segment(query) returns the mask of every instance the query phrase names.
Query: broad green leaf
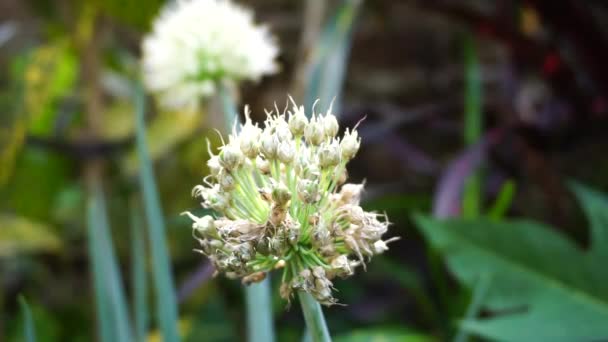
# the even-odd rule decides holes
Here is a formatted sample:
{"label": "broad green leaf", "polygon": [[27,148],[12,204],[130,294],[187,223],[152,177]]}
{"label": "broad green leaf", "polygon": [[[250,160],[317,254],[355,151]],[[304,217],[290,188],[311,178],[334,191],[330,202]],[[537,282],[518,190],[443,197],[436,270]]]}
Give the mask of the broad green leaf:
{"label": "broad green leaf", "polygon": [[608,260],[608,197],[604,194],[598,192],[579,184],[573,183],[571,187],[576,195],[586,215],[590,225],[591,243],[590,256],[599,260]]}
{"label": "broad green leaf", "polygon": [[5,214],[0,214],[0,257],[4,257],[13,256],[19,253],[59,251],[62,246],[60,238],[54,234],[50,227],[44,224],[36,222],[26,218]]}
{"label": "broad green leaf", "polygon": [[336,342],[428,342],[435,341],[438,340],[430,336],[400,328],[372,328],[368,329],[356,330],[352,332],[338,336],[333,340]]}
{"label": "broad green leaf", "polygon": [[459,280],[472,288],[486,275],[491,277],[491,283],[482,304],[488,309],[501,314],[488,319],[466,320],[463,327],[473,333],[500,340],[521,341],[599,340],[608,337],[608,295],[605,284],[594,273],[606,273],[605,267],[594,269],[584,252],[570,241],[547,226],[530,221],[518,220],[507,222],[497,222],[485,219],[469,220],[449,220],[443,221],[417,216],[417,224],[429,242],[443,253],[451,270]]}
{"label": "broad green leaf", "polygon": [[23,318],[24,325],[23,338],[25,342],[36,342],[36,336],[34,324],[31,311],[24,297],[20,296],[19,299],[19,303]]}
{"label": "broad green leaf", "polygon": [[144,209],[147,221],[147,234],[149,238],[152,264],[152,272],[156,301],[157,319],[164,341],[169,342],[179,341],[179,336],[177,330],[178,315],[176,298],[168,248],[165,234],[166,230],[160,200],[158,195],[152,162],[147,141],[145,121],[145,97],[141,85],[137,83],[135,94],[136,136],[137,150],[140,161],[139,180],[143,198]]}

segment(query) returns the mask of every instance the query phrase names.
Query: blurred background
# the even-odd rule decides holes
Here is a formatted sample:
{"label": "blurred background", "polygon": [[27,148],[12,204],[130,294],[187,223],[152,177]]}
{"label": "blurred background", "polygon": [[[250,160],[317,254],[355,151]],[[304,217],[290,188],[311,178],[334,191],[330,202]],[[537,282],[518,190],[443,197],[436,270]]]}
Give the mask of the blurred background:
{"label": "blurred background", "polygon": [[[544,235],[529,235],[526,243],[543,249],[515,260],[543,273],[544,242],[552,258],[560,258],[560,247],[548,242],[557,237],[564,241],[581,255],[593,245],[589,225],[597,232],[608,225],[608,218],[587,220],[568,183],[575,180],[597,195],[608,188],[608,4],[603,1],[482,1],[446,0],[422,1],[255,0],[238,2],[254,9],[256,19],[269,25],[280,47],[280,73],[240,86],[238,107],[249,104],[254,121],[264,121],[264,108],[283,107],[288,94],[310,107],[315,97],[327,102],[335,97],[340,127],[351,127],[366,116],[359,128],[363,148],[347,168],[352,182],[365,181],[364,209],[387,212],[393,233],[402,237],[387,253],[374,259],[366,271],[334,284],[341,304],[324,310],[332,335],[342,341],[366,341],[376,337],[399,341],[435,341],[500,338],[501,332],[465,331],[458,324],[463,318],[489,320],[499,314],[476,288],[477,282],[460,272],[444,243],[414,223],[413,214],[467,220],[481,226],[488,224],[518,225],[517,217],[540,223]],[[91,176],[102,181],[113,249],[126,295],[126,301],[154,306],[155,300],[150,278],[149,249],[140,192],[141,158],[136,145],[136,109],[131,90],[138,77],[141,40],[165,2],[161,0],[1,0],[0,13],[0,340],[21,341],[25,324],[19,297],[27,299],[39,341],[92,341],[98,336],[90,245],[87,239],[87,191]],[[223,120],[218,100],[207,101],[198,113],[160,111],[148,96],[145,128],[162,210],[179,312],[179,332],[186,341],[237,341],[246,338],[245,313],[240,282],[212,276],[213,268],[196,252],[189,219],[178,215],[183,211],[204,212],[189,192],[208,172],[206,139],[217,145]],[[278,296],[278,282],[273,282],[273,307],[278,341],[301,340],[304,325],[297,304],[289,308]],[[160,340],[153,309],[143,321],[146,340]],[[603,285],[591,290],[605,314],[608,310],[608,292]],[[518,244],[517,238],[506,237],[494,250],[499,253]],[[528,282],[513,275],[511,296]],[[516,302],[519,311],[535,303],[532,295]],[[546,273],[568,283],[571,279],[552,269]],[[605,267],[589,272],[608,279]],[[143,262],[144,277],[138,278],[138,262]],[[478,246],[493,246],[476,235]]]}

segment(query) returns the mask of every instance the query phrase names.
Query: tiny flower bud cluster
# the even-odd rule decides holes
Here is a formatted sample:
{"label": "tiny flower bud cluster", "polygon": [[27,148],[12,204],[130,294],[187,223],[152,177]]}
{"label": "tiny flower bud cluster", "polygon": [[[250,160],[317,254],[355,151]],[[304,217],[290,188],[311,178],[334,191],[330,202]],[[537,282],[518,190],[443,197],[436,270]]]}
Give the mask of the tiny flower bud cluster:
{"label": "tiny flower bud cluster", "polygon": [[363,184],[346,184],[346,164],[357,154],[360,144],[356,129],[348,130],[341,139],[337,136],[339,129],[338,122],[330,109],[324,116],[313,112],[309,121],[302,107],[292,102],[292,108],[287,113],[269,112],[263,129],[252,123],[247,108],[245,112],[246,120],[237,134],[236,128],[217,155],[212,155],[208,162],[210,174],[204,181],[205,185],[196,185],[192,194],[203,199],[202,205],[217,212],[218,218],[210,216],[198,217],[186,211],[193,222],[193,234],[200,244],[200,252],[210,258],[217,270],[232,278],[241,278],[244,284],[261,281],[273,269],[282,269],[281,297],[289,300],[294,290],[308,292],[324,305],[337,303],[332,294],[332,278],[352,276],[357,266],[363,265],[374,255],[387,251],[387,243],[395,239],[381,240],[387,231],[388,221],[384,215],[364,211],[359,205]]}
{"label": "tiny flower bud cluster", "polygon": [[146,87],[157,95],[162,106],[169,109],[196,108],[200,100],[213,94],[217,83],[223,81],[257,80],[264,75],[277,72],[276,58],[279,51],[266,26],[255,25],[251,11],[234,3],[230,0],[179,0],[168,3],[154,22],[153,31],[143,40],[142,51],[143,79]]}

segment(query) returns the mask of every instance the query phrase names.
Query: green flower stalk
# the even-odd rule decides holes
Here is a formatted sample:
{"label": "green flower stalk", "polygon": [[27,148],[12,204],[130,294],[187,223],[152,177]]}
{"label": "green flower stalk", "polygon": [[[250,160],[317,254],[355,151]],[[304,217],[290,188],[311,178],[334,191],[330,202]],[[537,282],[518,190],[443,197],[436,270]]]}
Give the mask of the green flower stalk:
{"label": "green flower stalk", "polygon": [[219,213],[217,217],[210,216],[198,217],[189,212],[185,212],[193,221],[193,235],[202,246],[199,251],[213,262],[217,270],[230,278],[241,278],[245,285],[263,280],[273,270],[283,270],[279,295],[290,301],[294,290],[308,293],[321,304],[330,305],[337,303],[333,295],[333,278],[351,276],[357,266],[363,266],[374,255],[388,250],[387,243],[396,239],[381,240],[387,231],[389,223],[385,215],[364,211],[359,205],[363,184],[344,183],[347,179],[346,164],[358,153],[360,142],[356,128],[346,131],[341,139],[337,135],[340,127],[330,108],[325,115],[314,113],[308,121],[303,108],[292,100],[291,110],[269,112],[263,129],[252,123],[247,106],[245,110],[246,122],[240,126],[239,134],[235,128],[227,141],[221,148],[218,155],[212,155],[208,162],[210,175],[203,180],[204,185],[194,186],[193,195],[203,199],[202,205]]}

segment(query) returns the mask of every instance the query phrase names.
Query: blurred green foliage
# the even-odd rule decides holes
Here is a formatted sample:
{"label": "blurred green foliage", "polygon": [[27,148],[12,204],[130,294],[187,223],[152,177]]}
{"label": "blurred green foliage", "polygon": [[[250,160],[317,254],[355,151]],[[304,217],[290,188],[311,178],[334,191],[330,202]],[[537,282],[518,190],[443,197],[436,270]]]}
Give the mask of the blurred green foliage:
{"label": "blurred green foliage", "polygon": [[483,299],[483,306],[498,315],[484,319],[469,319],[461,323],[465,330],[493,339],[514,341],[533,340],[595,340],[608,334],[608,329],[605,323],[608,319],[608,280],[604,262],[598,255],[605,255],[608,245],[602,243],[608,229],[606,218],[608,203],[605,197],[578,185],[576,190],[582,205],[586,208],[592,234],[592,248],[586,252],[550,227],[536,222],[520,220],[498,222],[485,219],[456,219],[443,221],[417,216],[416,220],[419,227],[429,241],[444,254],[450,268],[461,282],[472,288],[485,277],[490,279],[487,292]]}

